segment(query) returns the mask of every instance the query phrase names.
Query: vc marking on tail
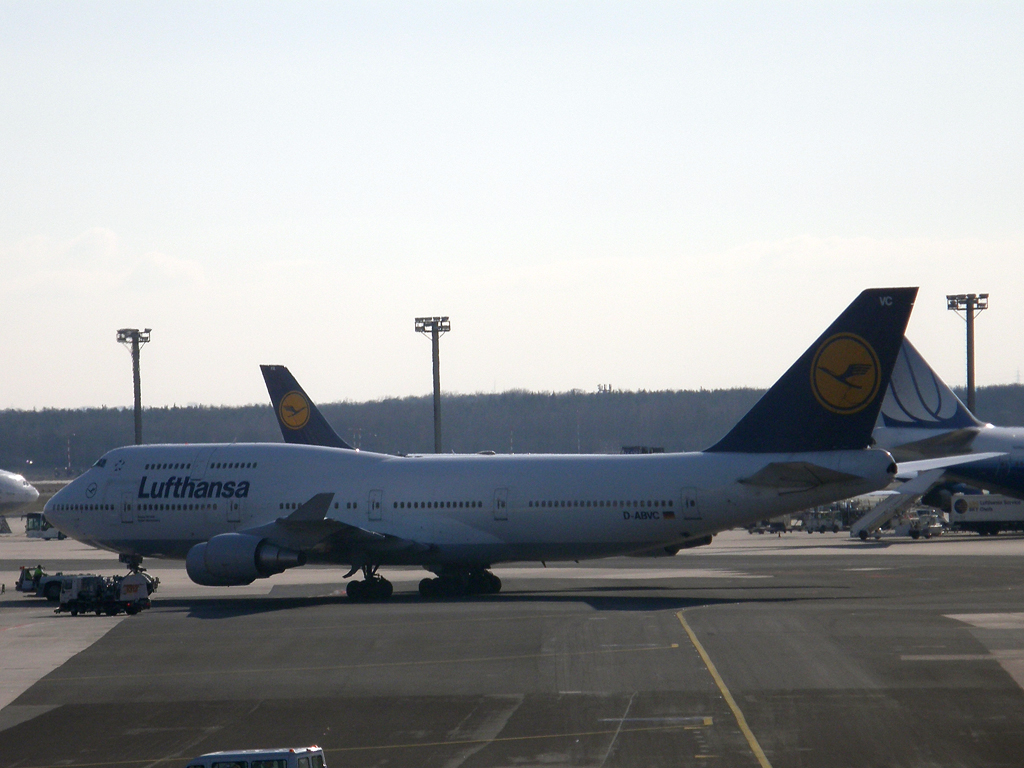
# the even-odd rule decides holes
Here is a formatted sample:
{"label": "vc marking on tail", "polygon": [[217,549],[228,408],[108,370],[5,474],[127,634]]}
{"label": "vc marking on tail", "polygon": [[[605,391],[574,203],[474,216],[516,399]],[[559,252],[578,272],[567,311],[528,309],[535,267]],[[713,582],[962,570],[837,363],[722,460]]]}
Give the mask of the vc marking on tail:
{"label": "vc marking on tail", "polygon": [[309,420],[310,414],[309,404],[303,395],[297,391],[291,391],[282,398],[278,409],[281,423],[293,430],[298,430],[303,428]]}
{"label": "vc marking on tail", "polygon": [[815,397],[821,406],[834,413],[847,415],[859,412],[873,401],[880,385],[880,367],[877,355],[869,343],[859,336],[851,333],[839,333],[824,341],[815,354],[811,368],[811,387]]}

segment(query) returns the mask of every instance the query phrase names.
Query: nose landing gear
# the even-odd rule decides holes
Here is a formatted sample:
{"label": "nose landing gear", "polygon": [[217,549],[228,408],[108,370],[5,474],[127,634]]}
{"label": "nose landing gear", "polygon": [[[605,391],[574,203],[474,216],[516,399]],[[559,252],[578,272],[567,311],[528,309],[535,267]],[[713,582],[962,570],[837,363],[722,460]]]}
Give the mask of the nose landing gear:
{"label": "nose landing gear", "polygon": [[143,558],[141,555],[133,554],[119,554],[119,561],[127,566],[130,572],[134,573],[144,571],[142,567]]}

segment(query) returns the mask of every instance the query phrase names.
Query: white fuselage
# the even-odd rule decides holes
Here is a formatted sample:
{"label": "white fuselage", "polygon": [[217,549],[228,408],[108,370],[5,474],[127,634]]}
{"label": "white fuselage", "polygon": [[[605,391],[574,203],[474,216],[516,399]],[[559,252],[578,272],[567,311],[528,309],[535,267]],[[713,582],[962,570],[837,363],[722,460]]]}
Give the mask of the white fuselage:
{"label": "white fuselage", "polygon": [[[657,550],[760,519],[880,489],[890,482],[892,458],[882,450],[842,451],[801,454],[684,453],[631,456],[611,455],[442,455],[400,457],[330,448],[280,444],[232,444],[224,445],[156,445],[115,449],[46,504],[46,517],[67,535],[88,543],[125,554],[183,559],[192,546],[223,533],[272,525],[318,493],[334,494],[325,522],[379,534],[417,545],[375,555],[380,564],[492,563],[505,561],[582,559]],[[804,461],[844,473],[851,479],[811,488],[772,488],[742,483],[770,463]],[[343,534],[326,537],[308,552],[310,561],[353,562],[353,547]]]}
{"label": "white fuselage", "polygon": [[24,514],[20,510],[39,499],[39,492],[24,477],[18,474],[0,470],[0,516],[17,515]]}

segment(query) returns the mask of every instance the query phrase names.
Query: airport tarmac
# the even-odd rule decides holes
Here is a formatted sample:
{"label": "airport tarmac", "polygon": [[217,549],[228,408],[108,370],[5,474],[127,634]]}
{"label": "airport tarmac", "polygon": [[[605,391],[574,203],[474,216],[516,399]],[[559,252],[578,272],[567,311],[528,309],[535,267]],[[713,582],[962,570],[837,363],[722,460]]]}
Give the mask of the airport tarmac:
{"label": "airport tarmac", "polygon": [[0,768],[184,767],[188,758],[212,750],[320,744],[331,767],[638,766],[1018,766],[1024,753],[1024,537],[953,536],[931,541],[889,540],[864,544],[840,534],[753,535],[727,531],[708,546],[667,558],[494,568],[505,584],[498,596],[425,602],[415,592],[422,570],[391,570],[397,596],[388,604],[352,604],[345,599],[340,569],[301,568],[245,588],[207,589],[189,583],[181,563],[146,562],[162,581],[152,609],[132,618],[54,616],[51,605],[10,591],[19,565],[41,563],[50,570],[120,572],[116,557],[77,544],[0,536],[0,659]]}

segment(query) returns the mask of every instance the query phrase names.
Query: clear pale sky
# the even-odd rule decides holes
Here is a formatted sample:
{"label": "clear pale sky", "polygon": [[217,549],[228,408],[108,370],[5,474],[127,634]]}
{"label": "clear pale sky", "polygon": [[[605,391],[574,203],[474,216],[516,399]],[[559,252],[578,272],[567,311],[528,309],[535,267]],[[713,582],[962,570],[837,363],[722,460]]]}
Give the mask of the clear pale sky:
{"label": "clear pale sky", "polygon": [[143,394],[146,405],[266,403],[259,363],[286,363],[317,401],[364,400],[430,391],[430,343],[412,330],[416,315],[449,314],[454,331],[442,339],[442,386],[448,392],[617,388],[680,389],[770,385],[863,287],[921,285],[908,336],[950,385],[964,383],[964,322],[944,307],[946,293],[991,292],[991,308],[978,318],[978,384],[1015,382],[1024,355],[1024,3],[645,3],[629,2],[97,3],[0,2],[0,310],[4,354],[0,409],[131,405],[130,355],[114,341],[120,326],[153,327],[152,342],[143,352]]}

